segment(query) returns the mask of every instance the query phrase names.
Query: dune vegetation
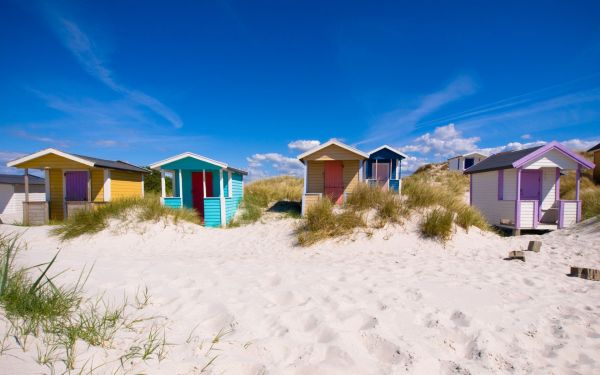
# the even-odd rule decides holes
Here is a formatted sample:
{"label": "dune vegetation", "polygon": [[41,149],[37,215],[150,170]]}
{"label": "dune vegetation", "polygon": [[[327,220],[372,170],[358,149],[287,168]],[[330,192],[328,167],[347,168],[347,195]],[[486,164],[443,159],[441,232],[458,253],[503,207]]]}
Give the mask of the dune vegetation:
{"label": "dune vegetation", "polygon": [[299,217],[300,213],[299,207],[302,197],[303,183],[303,179],[291,176],[279,176],[277,177],[267,178],[248,183],[244,188],[244,196],[241,203],[240,212],[229,226],[236,226],[253,223],[259,220],[268,209],[282,207],[278,212],[282,212],[292,217]]}
{"label": "dune vegetation", "polygon": [[[583,170],[580,182],[580,198],[582,202],[582,218],[586,219],[600,215],[600,185],[596,185],[593,180],[592,171],[590,170]],[[575,199],[576,183],[576,176],[575,172],[570,172],[560,177],[560,193],[561,199]]]}
{"label": "dune vegetation", "polygon": [[[82,270],[78,280],[74,285],[68,286],[56,285],[55,278],[62,273],[50,275],[58,253],[48,262],[31,268],[17,267],[14,261],[22,246],[18,235],[0,235],[0,306],[4,312],[0,323],[7,326],[7,336],[14,340],[24,352],[37,349],[36,362],[40,365],[47,367],[50,373],[70,373],[82,364],[78,361],[78,345],[84,344],[109,350],[120,331],[137,332],[143,336],[128,334],[132,350],[121,352],[121,369],[126,372],[128,367],[137,361],[160,360],[166,355],[167,344],[164,333],[155,327],[145,339],[139,326],[143,323],[155,319],[140,316],[136,313],[147,305],[150,297],[146,289],[135,296],[135,304],[129,304],[125,298],[122,303],[111,304],[101,298],[91,299],[85,297],[83,289],[92,269]],[[1,341],[0,356],[8,349],[5,339]],[[85,373],[92,373],[96,367],[89,368]],[[38,273],[37,278],[31,278],[34,273]],[[35,348],[30,342],[35,340]],[[84,368],[89,363],[83,363]]]}
{"label": "dune vegetation", "polygon": [[83,235],[96,233],[106,228],[110,219],[134,219],[140,221],[149,221],[170,220],[176,223],[182,221],[200,224],[200,218],[194,210],[185,208],[175,209],[161,205],[159,196],[155,194],[147,194],[142,198],[128,198],[116,200],[99,206],[92,210],[82,210],[71,216],[66,220],[58,224],[51,232],[65,240]]}
{"label": "dune vegetation", "polygon": [[[466,203],[464,198],[469,186],[469,178],[461,174],[449,171],[438,165],[422,166],[412,175],[403,179],[402,195],[361,184],[347,198],[337,215],[326,198],[308,209],[304,219],[296,230],[298,245],[305,246],[313,244],[321,240],[346,235],[359,228],[380,228],[388,224],[402,224],[403,220],[415,213],[422,217],[419,226],[422,236],[445,242],[451,238],[455,225],[468,231],[473,226],[485,231],[489,229],[487,222],[480,212]],[[343,224],[341,229],[332,224],[320,227],[314,223],[327,222],[350,211],[362,220],[349,220]],[[353,228],[348,227],[351,223],[355,224]],[[371,211],[375,215],[368,215]]]}

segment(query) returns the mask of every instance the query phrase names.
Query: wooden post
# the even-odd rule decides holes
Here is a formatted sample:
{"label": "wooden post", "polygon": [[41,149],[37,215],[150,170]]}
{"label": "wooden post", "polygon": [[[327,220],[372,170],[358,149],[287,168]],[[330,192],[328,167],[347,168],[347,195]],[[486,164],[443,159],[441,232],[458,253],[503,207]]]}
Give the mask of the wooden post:
{"label": "wooden post", "polygon": [[163,170],[161,170],[161,197],[166,197],[166,193],[165,178],[165,171]]}
{"label": "wooden post", "polygon": [[225,212],[226,214],[225,205],[224,189],[223,176],[223,169],[220,169],[219,172],[220,192],[220,207],[221,225],[224,226],[226,225],[226,221]]}
{"label": "wooden post", "polygon": [[180,168],[179,173],[179,196],[181,200],[181,205],[183,208],[183,196],[182,179],[182,171]]}
{"label": "wooden post", "polygon": [[25,167],[24,174],[25,172],[24,176],[25,194],[25,202],[29,202],[29,169]]}
{"label": "wooden post", "polygon": [[516,189],[515,206],[516,204],[515,211],[515,229],[520,229],[520,212],[521,208],[520,203],[521,203],[520,199],[521,181],[521,169],[519,168],[517,169],[516,184]]}
{"label": "wooden post", "polygon": [[171,193],[174,197],[177,190],[176,188],[175,190],[177,175],[177,171],[174,170],[173,172],[173,176],[171,179]]}
{"label": "wooden post", "polygon": [[91,193],[91,182],[92,170],[88,170],[87,190],[87,202],[91,204],[92,200]]}
{"label": "wooden post", "polygon": [[579,165],[577,166],[576,177],[576,192],[575,200],[579,201],[580,199],[580,188],[581,170],[581,166]]}

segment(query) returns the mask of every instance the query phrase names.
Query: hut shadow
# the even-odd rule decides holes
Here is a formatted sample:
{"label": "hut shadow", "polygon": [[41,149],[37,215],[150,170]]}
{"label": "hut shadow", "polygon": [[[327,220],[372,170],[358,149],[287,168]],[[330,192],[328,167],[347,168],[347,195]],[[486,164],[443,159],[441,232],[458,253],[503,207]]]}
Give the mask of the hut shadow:
{"label": "hut shadow", "polygon": [[291,217],[298,218],[301,216],[301,203],[294,201],[278,201],[269,208],[268,207],[267,212],[283,214],[286,214]]}

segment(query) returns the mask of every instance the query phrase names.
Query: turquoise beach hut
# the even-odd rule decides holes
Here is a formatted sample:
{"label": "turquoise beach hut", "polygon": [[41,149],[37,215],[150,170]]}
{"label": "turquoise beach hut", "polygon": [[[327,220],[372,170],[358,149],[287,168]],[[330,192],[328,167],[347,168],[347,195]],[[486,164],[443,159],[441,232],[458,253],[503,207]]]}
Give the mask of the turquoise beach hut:
{"label": "turquoise beach hut", "polygon": [[[187,152],[150,165],[150,168],[161,172],[161,203],[166,206],[174,208],[186,207],[195,209],[201,217],[206,227],[217,227],[227,225],[233,218],[243,197],[243,179],[248,173],[242,170],[228,166],[228,164],[189,152]],[[166,196],[165,179],[166,172],[171,174],[173,183],[173,196]]]}

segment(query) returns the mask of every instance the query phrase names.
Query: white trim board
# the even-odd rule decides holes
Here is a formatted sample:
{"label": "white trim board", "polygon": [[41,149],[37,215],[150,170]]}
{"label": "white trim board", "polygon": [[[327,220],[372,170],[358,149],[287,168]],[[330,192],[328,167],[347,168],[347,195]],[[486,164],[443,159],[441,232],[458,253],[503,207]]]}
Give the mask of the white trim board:
{"label": "white trim board", "polygon": [[312,154],[325,148],[329,146],[334,145],[356,154],[368,159],[369,155],[357,149],[334,139],[332,139],[312,149],[305,152],[297,157],[300,161],[301,160]]}
{"label": "white trim board", "polygon": [[367,153],[370,155],[383,149],[386,148],[395,153],[405,158],[408,158],[408,155],[388,145],[383,145]]}
{"label": "white trim board", "polygon": [[54,154],[73,161],[92,167],[94,167],[94,163],[90,161],[67,153],[52,148],[48,148],[32,154],[30,154],[25,156],[14,160],[7,163],[7,167],[13,167],[19,164],[50,154]]}
{"label": "white trim board", "polygon": [[228,168],[228,164],[214,160],[200,155],[189,152],[186,152],[155,163],[149,166],[152,169],[160,169],[161,166],[183,159],[188,157],[214,165],[223,168]]}

